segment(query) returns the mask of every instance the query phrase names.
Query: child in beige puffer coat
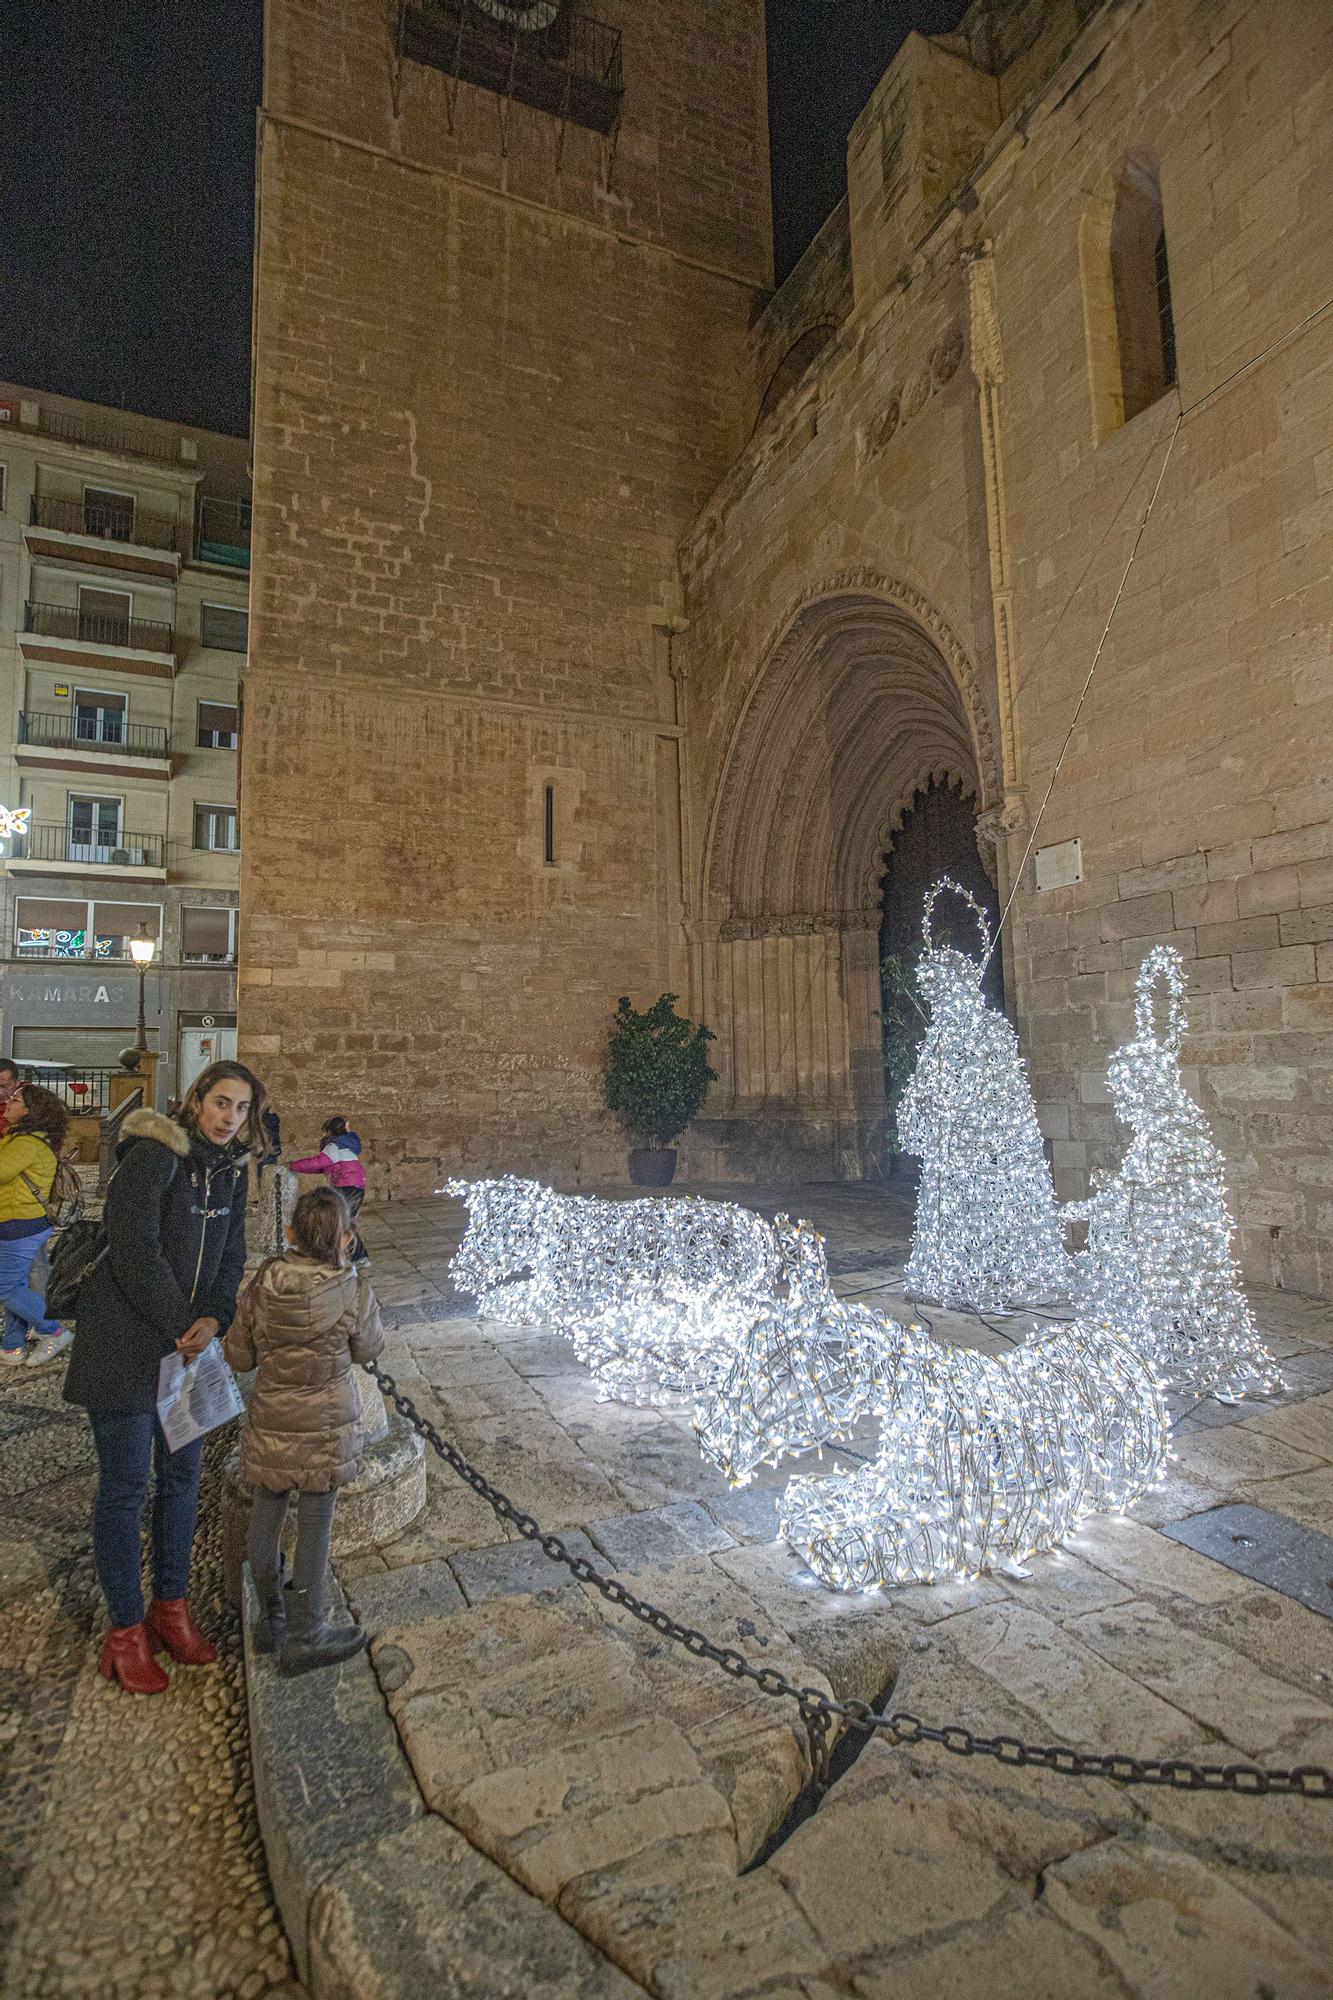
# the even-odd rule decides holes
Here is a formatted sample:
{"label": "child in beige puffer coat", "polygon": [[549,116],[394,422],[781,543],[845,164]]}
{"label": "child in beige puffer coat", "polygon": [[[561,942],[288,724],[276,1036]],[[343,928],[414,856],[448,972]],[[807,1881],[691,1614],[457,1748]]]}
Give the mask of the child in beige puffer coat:
{"label": "child in beige puffer coat", "polygon": [[[323,1598],[332,1523],[338,1488],[355,1478],[360,1466],[363,1442],[360,1396],[352,1364],[367,1364],[381,1352],[384,1337],[378,1305],[369,1283],[348,1261],[354,1237],[344,1198],[330,1187],[306,1192],[296,1205],[288,1235],[291,1251],[262,1265],[243,1295],[223,1346],[227,1359],[240,1372],[258,1368],[241,1437],[242,1475],[254,1489],[247,1551],[261,1614],[255,1636],[260,1651],[280,1651],[280,1671],[298,1673],[346,1659],[365,1643],[361,1627],[326,1623]],[[296,1492],[298,1531],[291,1590],[284,1593],[279,1560],[280,1539],[292,1493]],[[291,1598],[290,1621],[283,1606]]]}

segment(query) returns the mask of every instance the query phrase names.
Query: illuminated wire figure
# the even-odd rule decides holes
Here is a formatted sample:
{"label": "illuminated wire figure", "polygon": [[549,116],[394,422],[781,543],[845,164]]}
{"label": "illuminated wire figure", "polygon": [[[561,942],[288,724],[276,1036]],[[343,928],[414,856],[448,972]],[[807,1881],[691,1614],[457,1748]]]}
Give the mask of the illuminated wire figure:
{"label": "illuminated wire figure", "polygon": [[[915,977],[931,1015],[916,1068],[896,1114],[902,1146],[922,1158],[913,1240],[903,1282],[909,1296],[951,1307],[996,1311],[1068,1296],[1071,1276],[1052,1185],[1023,1060],[1011,1024],[986,1003],[979,981],[992,943],[986,915],[973,896],[945,876],[927,892],[923,921],[924,948]],[[947,890],[962,898],[975,915],[983,946],[980,960],[934,940],[931,924],[936,899]]]}
{"label": "illuminated wire figure", "polygon": [[882,1431],[876,1460],[852,1472],[793,1478],[785,1491],[780,1532],[820,1579],[834,1589],[849,1590],[967,1575],[1051,1549],[1091,1512],[1123,1509],[1161,1478],[1168,1424],[1159,1383],[1149,1362],[1109,1329],[1076,1322],[1038,1335],[999,1359],[946,1346],[920,1330],[890,1326],[898,1351],[881,1406]]}
{"label": "illuminated wire figure", "polygon": [[737,1487],[747,1484],[759,1466],[847,1439],[878,1407],[899,1352],[888,1330],[899,1331],[891,1320],[864,1307],[840,1301],[831,1289],[822,1236],[808,1223],[778,1215],[774,1225],[786,1279],[786,1297],[775,1296],[751,1317],[696,1409],[695,1428],[703,1452]]}
{"label": "illuminated wire figure", "polygon": [[605,1396],[640,1404],[693,1400],[707,1392],[781,1282],[782,1260],[774,1230],[762,1217],[737,1205],[686,1197],[621,1200],[561,1195],[537,1182],[507,1177],[477,1182],[450,1181],[445,1190],[468,1203],[469,1223],[450,1273],[456,1288],[475,1295],[480,1313],[516,1324],[550,1324],[569,1336]]}
{"label": "illuminated wire figure", "polygon": [[[1178,951],[1158,945],[1143,960],[1136,988],[1134,1037],[1114,1054],[1108,1068],[1108,1084],[1117,1115],[1131,1136],[1120,1170],[1097,1187],[1088,1202],[1067,1207],[1066,1215],[1089,1220],[1088,1250],[1077,1260],[1076,1283],[1079,1303],[1140,1347],[1172,1389],[1229,1398],[1280,1388],[1282,1378],[1258,1331],[1245,1298],[1231,1247],[1232,1228],[1220,1157],[1203,1113],[1185,1089],[1180,1067],[1186,976]],[[1165,1002],[1165,1023],[1159,1034],[1155,1016],[1159,994]]]}

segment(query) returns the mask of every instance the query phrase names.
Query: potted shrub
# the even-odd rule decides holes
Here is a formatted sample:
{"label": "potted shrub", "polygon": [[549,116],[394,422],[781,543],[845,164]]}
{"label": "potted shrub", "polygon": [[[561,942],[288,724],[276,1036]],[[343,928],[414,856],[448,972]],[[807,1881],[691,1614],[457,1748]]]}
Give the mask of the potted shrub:
{"label": "potted shrub", "polygon": [[676,994],[664,993],[644,1013],[635,1010],[626,996],[619,1000],[606,1054],[605,1097],[608,1108],[617,1114],[629,1134],[645,1142],[629,1151],[629,1174],[635,1186],[668,1186],[674,1175],[677,1157],[674,1143],[701,1108],[715,1073],[707,1061],[707,1044],[715,1038],[709,1029],[675,1013]]}

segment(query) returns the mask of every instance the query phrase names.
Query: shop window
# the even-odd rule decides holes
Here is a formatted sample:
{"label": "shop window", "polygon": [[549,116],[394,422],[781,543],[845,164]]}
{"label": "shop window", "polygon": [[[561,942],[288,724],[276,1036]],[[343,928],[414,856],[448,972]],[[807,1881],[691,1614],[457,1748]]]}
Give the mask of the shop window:
{"label": "shop window", "polygon": [[87,953],[89,906],[85,900],[61,900],[18,897],[15,907],[15,950],[18,957],[55,958],[83,958]]}

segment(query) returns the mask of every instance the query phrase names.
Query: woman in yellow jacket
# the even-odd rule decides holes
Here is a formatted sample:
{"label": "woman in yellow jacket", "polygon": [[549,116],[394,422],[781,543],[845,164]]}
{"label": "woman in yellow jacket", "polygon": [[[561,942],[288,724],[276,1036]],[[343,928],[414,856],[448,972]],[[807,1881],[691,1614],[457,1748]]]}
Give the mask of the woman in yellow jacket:
{"label": "woman in yellow jacket", "polygon": [[73,1336],[57,1322],[47,1319],[43,1300],[29,1285],[33,1264],[52,1231],[46,1208],[68,1122],[65,1108],[53,1093],[32,1083],[23,1083],[3,1106],[4,1129],[0,1141],[0,1299],[4,1306],[4,1329],[0,1352],[0,1365],[11,1367],[41,1365],[65,1351]]}

